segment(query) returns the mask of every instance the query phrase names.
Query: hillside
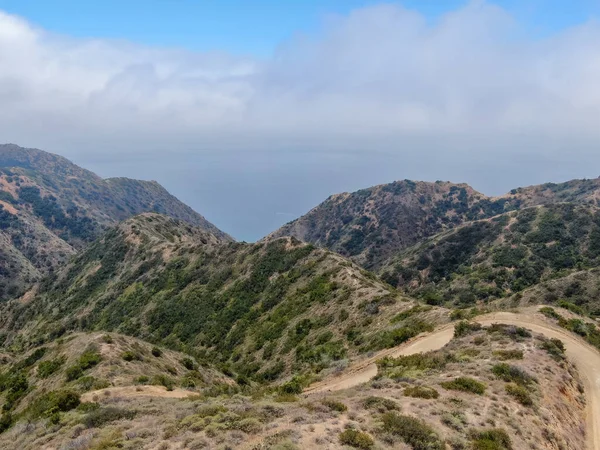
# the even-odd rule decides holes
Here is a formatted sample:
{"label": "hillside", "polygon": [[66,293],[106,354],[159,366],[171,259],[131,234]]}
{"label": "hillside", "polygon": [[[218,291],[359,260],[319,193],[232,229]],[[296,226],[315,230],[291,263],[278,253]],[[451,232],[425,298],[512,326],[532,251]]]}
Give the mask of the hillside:
{"label": "hillside", "polygon": [[[497,216],[491,219],[472,222],[435,236],[399,254],[396,259],[382,269],[382,277],[388,282],[424,299],[433,304],[447,303],[457,306],[469,306],[481,301],[507,297],[543,282],[548,283],[578,271],[600,267],[600,210],[594,206],[579,206],[569,203],[527,208]],[[554,302],[561,298],[556,296]]]}
{"label": "hillside", "polygon": [[157,183],[119,178],[105,180],[59,156],[34,149],[27,149],[10,144],[0,146],[0,254],[5,256],[0,264],[0,301],[19,295],[28,289],[33,283],[65,263],[69,257],[98,237],[107,227],[134,215],[144,212],[160,212],[186,221],[193,225],[201,227],[225,240],[232,239],[201,216],[175,198]]}
{"label": "hillside", "polygon": [[466,185],[446,182],[427,183],[404,180],[385,185],[381,185],[351,193],[334,195],[302,217],[284,226],[268,237],[292,236],[350,257],[359,264],[370,269],[376,268],[397,252],[441,231],[459,225],[465,221],[502,213],[508,200],[501,199],[493,202]]}
{"label": "hillside", "polygon": [[[287,238],[259,244],[223,243],[211,234],[171,218],[155,214],[145,214],[125,221],[79,255],[58,275],[43,282],[37,295],[27,302],[14,301],[5,306],[0,327],[9,333],[6,345],[47,342],[73,330],[100,330],[115,331],[191,353],[200,359],[218,362],[223,370],[234,373],[240,378],[260,382],[276,380],[292,372],[317,373],[340,364],[350,357],[403,342],[418,333],[431,328],[434,323],[447,320],[447,311],[430,308],[412,308],[414,303],[401,298],[371,275],[338,255]],[[410,309],[410,313],[396,317],[401,312]]]}
{"label": "hillside", "polygon": [[[551,449],[585,449],[585,395],[577,370],[566,360],[560,343],[515,327],[493,325],[486,328],[463,326],[452,341],[442,349],[431,353],[379,360],[379,377],[356,388],[332,393],[302,396],[223,385],[218,374],[203,366],[191,370],[181,364],[182,355],[166,351],[159,357],[153,356],[147,345],[121,336],[100,334],[78,335],[71,341],[52,346],[36,361],[34,352],[10,367],[22,366],[34,390],[19,401],[25,408],[15,411],[13,427],[0,435],[0,446],[27,450],[41,448],[146,448],[173,449],[177,448],[304,449],[308,448],[339,449],[354,448],[372,450],[383,448],[505,450],[530,448]],[[190,380],[203,380],[193,389],[199,395],[179,398],[164,391],[148,396],[149,387],[141,385],[139,372],[146,370],[151,380],[169,367],[179,375],[164,375],[187,386]],[[94,349],[100,357],[98,365],[77,381],[65,382],[65,367],[80,360],[83,352],[94,354]],[[129,391],[119,390],[119,382],[104,378],[115,371],[129,371],[124,379],[137,381],[137,388]],[[41,375],[62,351],[75,355],[48,378],[39,380]],[[95,383],[116,384],[111,388],[77,397]],[[122,356],[132,348],[143,354],[140,361],[126,362]],[[43,395],[42,382],[51,392]],[[218,395],[228,391],[234,395]],[[64,391],[75,393],[71,398]]]}
{"label": "hillside", "polygon": [[290,236],[336,252],[350,258],[365,268],[378,271],[401,251],[427,238],[467,222],[492,217],[505,212],[533,206],[566,202],[590,205],[600,205],[600,179],[588,180],[575,180],[560,184],[547,184],[516,189],[501,197],[488,197],[474,190],[469,185],[440,182],[431,183],[406,180],[360,190],[356,192],[333,195],[302,217],[287,224],[267,237]]}
{"label": "hillside", "polygon": [[19,352],[5,354],[0,366],[0,401],[3,413],[0,417],[0,433],[21,420],[44,420],[57,421],[60,415],[71,403],[74,409],[80,401],[92,401],[101,395],[108,399],[111,392],[116,395],[124,393],[133,386],[138,386],[134,390],[139,396],[151,394],[182,398],[213,389],[234,387],[234,382],[208,366],[201,366],[187,355],[160,348],[134,338],[111,333],[74,333],[63,339],[58,339],[23,354]]}

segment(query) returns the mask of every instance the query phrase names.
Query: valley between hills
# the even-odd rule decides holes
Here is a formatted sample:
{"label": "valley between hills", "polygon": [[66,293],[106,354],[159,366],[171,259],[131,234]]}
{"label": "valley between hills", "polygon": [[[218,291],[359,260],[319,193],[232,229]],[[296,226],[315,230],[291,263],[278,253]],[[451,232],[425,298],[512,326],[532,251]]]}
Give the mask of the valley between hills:
{"label": "valley between hills", "polygon": [[154,182],[101,178],[57,155],[10,144],[0,147],[0,448],[12,449],[382,449],[391,448],[425,450],[600,449],[600,179],[516,188],[501,197],[488,197],[461,183],[401,181],[334,196],[256,243],[237,242]]}

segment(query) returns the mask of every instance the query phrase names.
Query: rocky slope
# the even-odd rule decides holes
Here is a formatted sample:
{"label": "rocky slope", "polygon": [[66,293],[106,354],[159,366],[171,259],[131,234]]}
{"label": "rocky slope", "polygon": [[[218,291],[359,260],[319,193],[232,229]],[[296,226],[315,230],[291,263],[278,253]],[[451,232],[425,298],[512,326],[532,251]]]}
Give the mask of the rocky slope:
{"label": "rocky slope", "polygon": [[439,234],[400,253],[395,259],[382,269],[382,277],[387,281],[434,304],[451,303],[457,306],[467,306],[483,301],[511,296],[537,284],[564,277],[573,272],[600,267],[600,209],[594,206],[580,206],[570,203],[527,208],[480,221],[470,222],[450,231]]}
{"label": "rocky slope", "polygon": [[59,156],[34,149],[26,149],[10,144],[0,146],[0,253],[5,256],[0,264],[0,301],[24,293],[37,280],[51,272],[64,263],[77,251],[98,237],[107,227],[136,214],[153,211],[169,215],[203,228],[224,240],[232,239],[201,216],[175,198],[157,183],[119,178],[105,180]]}
{"label": "rocky slope", "polygon": [[575,180],[560,184],[549,184],[516,189],[501,197],[488,197],[474,190],[469,185],[444,182],[427,183],[405,180],[361,190],[353,193],[345,193],[332,196],[302,217],[284,226],[268,237],[294,236],[298,239],[326,248],[346,256],[368,269],[378,270],[401,251],[429,237],[467,222],[492,217],[502,213],[532,206],[569,202],[596,206],[600,204],[600,179],[588,180]]}

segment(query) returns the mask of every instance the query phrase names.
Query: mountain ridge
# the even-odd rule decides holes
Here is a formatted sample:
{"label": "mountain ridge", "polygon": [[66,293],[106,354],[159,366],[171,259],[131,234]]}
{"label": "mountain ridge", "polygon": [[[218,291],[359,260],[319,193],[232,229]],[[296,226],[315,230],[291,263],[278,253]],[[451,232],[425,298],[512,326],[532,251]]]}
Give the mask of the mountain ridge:
{"label": "mountain ridge", "polygon": [[266,236],[265,240],[285,236],[290,236],[339,253],[368,269],[378,271],[397,253],[429,237],[467,222],[488,218],[507,212],[533,206],[564,202],[574,202],[580,204],[600,205],[600,179],[583,179],[559,183],[549,183],[514,189],[504,195],[488,197],[464,183],[428,182],[405,180],[375,186],[348,193],[334,194],[302,216],[288,223]]}
{"label": "mountain ridge", "polygon": [[74,164],[64,157],[36,149],[23,148],[13,144],[2,144],[0,148],[0,252],[4,257],[0,262],[0,300],[20,295],[44,276],[51,273],[101,234],[106,228],[130,217],[144,212],[155,211],[178,218],[205,229],[224,240],[233,240],[230,236],[220,230],[191,208],[178,200],[155,181],[143,181],[126,178],[110,178],[105,180],[92,172]]}

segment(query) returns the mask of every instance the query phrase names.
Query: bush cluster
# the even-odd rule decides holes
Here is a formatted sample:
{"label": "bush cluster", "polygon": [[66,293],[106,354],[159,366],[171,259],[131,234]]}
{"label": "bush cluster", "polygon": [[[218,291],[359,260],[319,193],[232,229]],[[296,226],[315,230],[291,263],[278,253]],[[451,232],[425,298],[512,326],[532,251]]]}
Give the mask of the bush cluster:
{"label": "bush cluster", "polygon": [[454,390],[472,393],[479,395],[483,395],[486,389],[486,385],[474,379],[467,377],[459,377],[451,381],[441,383],[442,387],[449,390]]}
{"label": "bush cluster", "polygon": [[445,444],[434,430],[422,420],[409,416],[403,415],[393,412],[387,412],[382,417],[383,424],[380,432],[398,437],[415,450],[445,450]]}
{"label": "bush cluster", "polygon": [[374,441],[368,434],[352,429],[348,429],[339,434],[339,440],[342,445],[346,445],[363,450],[368,450],[374,447]]}
{"label": "bush cluster", "polygon": [[439,396],[439,392],[433,388],[424,386],[413,386],[404,388],[403,395],[410,397],[416,398],[431,399],[437,399]]}

